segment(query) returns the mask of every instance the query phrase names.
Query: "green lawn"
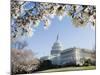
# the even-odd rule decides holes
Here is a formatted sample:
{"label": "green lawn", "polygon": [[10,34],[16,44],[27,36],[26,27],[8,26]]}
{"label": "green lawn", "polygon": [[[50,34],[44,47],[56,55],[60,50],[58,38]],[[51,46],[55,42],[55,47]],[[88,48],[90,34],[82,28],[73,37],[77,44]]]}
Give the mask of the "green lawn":
{"label": "green lawn", "polygon": [[72,71],[85,70],[91,70],[96,69],[96,66],[86,66],[84,67],[67,67],[56,69],[52,69],[41,71],[40,72],[40,73],[51,72],[60,72],[63,71],[61,72],[66,71]]}

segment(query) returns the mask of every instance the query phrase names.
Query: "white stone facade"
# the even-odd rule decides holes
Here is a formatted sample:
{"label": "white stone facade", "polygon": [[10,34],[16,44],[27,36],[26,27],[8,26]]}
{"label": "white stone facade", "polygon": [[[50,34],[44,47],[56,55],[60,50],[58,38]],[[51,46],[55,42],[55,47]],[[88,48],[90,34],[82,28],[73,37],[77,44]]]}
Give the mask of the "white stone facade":
{"label": "white stone facade", "polygon": [[91,60],[92,63],[95,63],[96,59],[95,60],[95,56],[92,56],[96,54],[95,53],[93,50],[84,49],[73,47],[74,48],[63,49],[61,44],[58,39],[59,36],[57,34],[57,38],[55,42],[52,47],[51,54],[48,56],[42,57],[41,60],[51,60],[52,62],[52,64],[57,65],[83,65],[86,59],[87,61],[87,59]]}

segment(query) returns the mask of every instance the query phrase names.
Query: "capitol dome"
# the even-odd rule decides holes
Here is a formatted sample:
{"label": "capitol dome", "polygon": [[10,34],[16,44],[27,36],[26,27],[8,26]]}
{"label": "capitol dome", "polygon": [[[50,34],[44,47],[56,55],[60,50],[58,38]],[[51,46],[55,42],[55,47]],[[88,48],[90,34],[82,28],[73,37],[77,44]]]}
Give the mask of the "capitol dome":
{"label": "capitol dome", "polygon": [[57,38],[55,42],[52,47],[51,54],[51,55],[55,55],[60,54],[63,49],[62,50],[62,45],[59,41],[59,35],[57,35]]}

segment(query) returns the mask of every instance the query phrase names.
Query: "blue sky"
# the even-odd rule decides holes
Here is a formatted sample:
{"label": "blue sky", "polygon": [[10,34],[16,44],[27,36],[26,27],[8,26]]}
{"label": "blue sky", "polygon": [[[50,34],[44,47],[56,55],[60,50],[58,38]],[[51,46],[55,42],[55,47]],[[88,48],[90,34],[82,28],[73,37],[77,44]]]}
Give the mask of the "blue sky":
{"label": "blue sky", "polygon": [[68,17],[67,16],[62,19],[62,21],[59,21],[58,17],[56,16],[53,20],[52,18],[51,25],[48,29],[49,30],[45,30],[43,27],[43,23],[40,23],[40,26],[36,28],[36,29],[33,36],[27,39],[28,45],[29,43],[28,47],[29,49],[33,49],[32,50],[35,54],[35,55],[39,57],[43,56],[48,55],[50,54],[51,48],[56,39],[57,34],[59,33],[59,39],[62,44],[64,49],[72,47],[76,47],[85,48],[92,49],[94,47],[95,43],[95,32],[92,28],[91,30],[91,25],[88,24],[88,25],[84,27],[76,28],[72,23],[71,19]]}
{"label": "blue sky", "polygon": [[[36,28],[33,36],[29,38],[26,39],[28,43],[28,48],[32,50],[35,54],[35,55],[39,57],[49,55],[51,50],[51,48],[56,39],[57,34],[59,33],[59,40],[62,44],[64,49],[72,47],[76,47],[85,48],[92,49],[95,45],[95,30],[91,29],[91,25],[88,24],[88,25],[84,27],[76,28],[72,23],[71,18],[67,16],[65,17],[60,21],[59,20],[57,16],[55,16],[54,19],[51,19],[51,26],[46,30],[45,31],[43,23],[40,23],[39,27]],[[34,2],[29,2],[29,4],[28,2],[24,8],[28,9],[33,7],[30,6],[34,4]]]}

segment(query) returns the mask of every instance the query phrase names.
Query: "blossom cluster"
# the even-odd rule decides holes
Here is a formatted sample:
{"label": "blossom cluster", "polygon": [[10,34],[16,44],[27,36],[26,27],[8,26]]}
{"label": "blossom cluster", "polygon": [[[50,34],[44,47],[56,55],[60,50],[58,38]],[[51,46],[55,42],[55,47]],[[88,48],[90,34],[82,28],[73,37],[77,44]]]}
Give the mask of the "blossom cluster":
{"label": "blossom cluster", "polygon": [[87,23],[91,23],[91,25],[95,27],[96,21],[96,8],[95,6],[85,5],[68,4],[52,3],[37,2],[21,1],[17,1],[13,0],[12,2],[11,0],[11,29],[12,27],[11,31],[11,35],[12,39],[15,39],[21,36],[32,36],[33,32],[34,29],[40,25],[40,22],[43,22],[44,24],[44,28],[46,29],[50,26],[51,22],[51,18],[52,19],[56,16],[58,16],[58,19],[61,20],[62,20],[62,18],[66,16],[70,16],[72,20],[74,26],[75,25],[77,27],[81,27],[87,25]]}

